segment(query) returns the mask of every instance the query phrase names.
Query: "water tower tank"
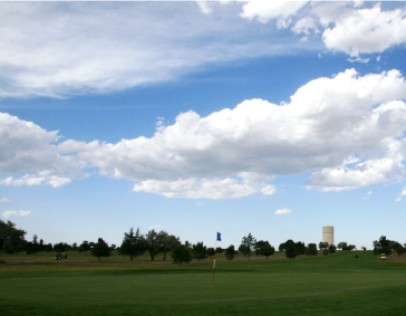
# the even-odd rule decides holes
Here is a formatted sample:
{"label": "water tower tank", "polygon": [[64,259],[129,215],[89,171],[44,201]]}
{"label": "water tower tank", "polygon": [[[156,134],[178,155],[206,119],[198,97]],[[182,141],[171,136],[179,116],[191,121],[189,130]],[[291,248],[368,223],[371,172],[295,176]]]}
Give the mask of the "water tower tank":
{"label": "water tower tank", "polygon": [[322,235],[322,241],[327,243],[330,245],[334,245],[334,227],[332,226],[323,226]]}

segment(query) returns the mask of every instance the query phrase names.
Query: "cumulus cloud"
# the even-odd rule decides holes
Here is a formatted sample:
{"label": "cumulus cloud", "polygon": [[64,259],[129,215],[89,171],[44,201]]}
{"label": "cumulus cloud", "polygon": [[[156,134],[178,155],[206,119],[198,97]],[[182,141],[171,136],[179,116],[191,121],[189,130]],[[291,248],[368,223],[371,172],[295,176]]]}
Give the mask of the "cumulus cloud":
{"label": "cumulus cloud", "polygon": [[397,70],[361,76],[352,68],[330,78],[324,77],[313,80],[298,89],[288,103],[276,104],[260,99],[245,100],[233,108],[227,108],[204,117],[192,111],[180,114],[174,124],[166,126],[161,123],[154,136],[122,140],[115,144],[99,142],[82,143],[71,140],[59,144],[59,149],[66,154],[75,154],[82,162],[98,168],[102,174],[119,179],[127,179],[135,182],[134,191],[160,194],[169,197],[204,198],[237,198],[257,193],[272,195],[277,190],[272,184],[273,177],[308,172],[313,173],[306,185],[312,188],[337,191],[396,180],[404,173],[403,161],[405,152],[403,135],[406,124],[406,105],[403,100],[406,96],[406,82]]}
{"label": "cumulus cloud", "polygon": [[382,11],[378,4],[372,8],[356,9],[341,17],[332,21],[334,25],[325,29],[323,33],[323,40],[327,48],[342,51],[352,56],[357,56],[363,53],[376,53],[381,52],[393,46],[406,43],[406,10],[402,9],[398,9],[389,11]]}
{"label": "cumulus cloud", "polygon": [[[303,40],[308,40],[311,35],[321,36],[321,39],[327,48],[331,50],[341,51],[356,58],[361,54],[379,53],[391,47],[406,43],[406,9],[401,3],[397,9],[382,10],[380,3],[371,7],[370,2],[350,1],[340,1],[336,2],[328,1],[311,2],[307,1],[254,1],[247,2],[242,8],[241,17],[248,20],[256,19],[264,24],[275,20],[279,28],[289,28],[295,35],[304,34]],[[366,59],[350,59],[356,61],[363,61]]]}
{"label": "cumulus cloud", "polygon": [[[71,177],[76,177],[80,175],[81,169],[73,157],[65,156],[59,153],[58,144],[59,138],[58,133],[54,131],[50,132],[45,130],[34,123],[25,121],[11,115],[4,113],[0,113],[0,146],[2,149],[0,153],[0,176],[4,175],[0,180],[0,185],[13,186],[49,184],[54,187],[58,187],[70,182]],[[12,175],[4,177],[7,173]]]}
{"label": "cumulus cloud", "polygon": [[122,140],[116,143],[108,143],[97,140],[88,143],[71,140],[61,141],[58,132],[49,132],[34,124],[4,113],[0,114],[0,143],[2,150],[0,158],[1,185],[13,186],[46,184],[55,187],[64,185],[83,174],[86,167],[96,168],[104,176],[132,181],[134,191],[158,194],[169,197],[217,199],[246,197],[253,194],[274,195],[277,189],[272,183],[275,177],[293,174],[310,173],[306,186],[327,191],[341,191],[369,185],[399,180],[404,174],[406,115],[406,82],[400,72],[395,70],[374,74],[360,75],[352,68],[331,77],[318,78],[307,83],[298,89],[287,102],[277,104],[261,99],[246,100],[231,108],[226,108],[203,117],[192,111],[179,114],[174,123],[168,126],[160,119],[154,136]]}
{"label": "cumulus cloud", "polygon": [[3,212],[2,215],[5,219],[8,219],[12,217],[26,217],[31,215],[31,211],[25,210],[7,210]]}
{"label": "cumulus cloud", "polygon": [[288,208],[281,208],[283,209],[279,209],[274,212],[275,215],[287,215],[292,213],[292,210]]}

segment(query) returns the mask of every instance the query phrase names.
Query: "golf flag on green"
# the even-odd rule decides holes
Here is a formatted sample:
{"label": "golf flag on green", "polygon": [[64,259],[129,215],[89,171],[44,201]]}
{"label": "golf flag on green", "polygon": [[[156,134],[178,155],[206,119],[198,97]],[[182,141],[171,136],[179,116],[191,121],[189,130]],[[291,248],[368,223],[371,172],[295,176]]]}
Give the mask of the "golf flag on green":
{"label": "golf flag on green", "polygon": [[216,241],[221,241],[221,234],[222,233],[218,232],[217,233]]}

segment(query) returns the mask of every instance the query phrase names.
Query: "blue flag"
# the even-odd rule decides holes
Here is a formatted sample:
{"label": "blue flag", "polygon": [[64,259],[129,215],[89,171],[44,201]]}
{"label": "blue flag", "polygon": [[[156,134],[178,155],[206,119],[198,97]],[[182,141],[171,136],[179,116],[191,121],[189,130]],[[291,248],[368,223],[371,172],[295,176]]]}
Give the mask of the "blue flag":
{"label": "blue flag", "polygon": [[221,241],[221,233],[219,232],[217,232],[217,236],[216,240],[219,241]]}

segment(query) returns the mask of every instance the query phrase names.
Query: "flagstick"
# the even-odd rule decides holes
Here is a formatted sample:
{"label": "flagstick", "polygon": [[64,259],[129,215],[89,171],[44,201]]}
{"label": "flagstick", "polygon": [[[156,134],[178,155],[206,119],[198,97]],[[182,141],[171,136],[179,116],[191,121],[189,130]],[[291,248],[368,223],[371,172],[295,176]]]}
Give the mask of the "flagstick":
{"label": "flagstick", "polygon": [[216,258],[216,254],[217,242],[217,238],[216,236],[215,248],[215,252],[213,258],[212,276],[212,283],[215,284],[215,274]]}

